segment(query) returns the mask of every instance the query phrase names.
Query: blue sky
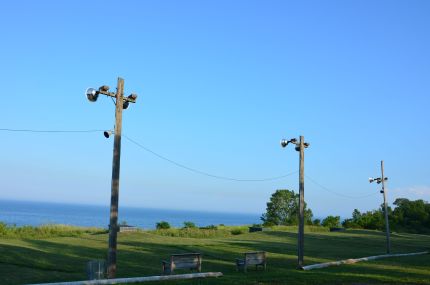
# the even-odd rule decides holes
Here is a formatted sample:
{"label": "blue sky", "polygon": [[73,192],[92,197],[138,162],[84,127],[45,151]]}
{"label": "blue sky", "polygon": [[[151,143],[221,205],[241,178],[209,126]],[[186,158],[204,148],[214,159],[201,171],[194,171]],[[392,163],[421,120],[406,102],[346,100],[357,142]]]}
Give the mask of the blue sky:
{"label": "blue sky", "polygon": [[[429,151],[425,146],[429,138],[430,18],[428,1],[75,1],[9,1],[3,3],[0,24],[2,41],[0,57],[3,107],[0,116],[0,128],[43,130],[95,130],[112,129],[114,122],[114,105],[110,98],[100,97],[96,103],[89,103],[84,96],[85,88],[109,85],[114,91],[118,76],[125,78],[125,93],[137,92],[138,101],[123,113],[123,133],[145,147],[173,161],[207,173],[241,179],[258,179],[294,173],[282,179],[262,182],[240,182],[216,179],[188,171],[159,158],[123,138],[121,168],[120,205],[158,208],[257,213],[263,213],[271,194],[277,189],[298,189],[298,153],[291,147],[281,149],[279,139],[303,136],[311,145],[305,154],[305,199],[316,216],[334,215],[349,216],[354,208],[364,211],[377,208],[382,201],[378,186],[367,182],[367,177],[380,175],[380,160],[385,161],[389,202],[399,197],[430,200]],[[109,205],[110,187],[113,139],[106,140],[101,133],[37,133],[0,131],[2,165],[0,199],[30,200]]]}

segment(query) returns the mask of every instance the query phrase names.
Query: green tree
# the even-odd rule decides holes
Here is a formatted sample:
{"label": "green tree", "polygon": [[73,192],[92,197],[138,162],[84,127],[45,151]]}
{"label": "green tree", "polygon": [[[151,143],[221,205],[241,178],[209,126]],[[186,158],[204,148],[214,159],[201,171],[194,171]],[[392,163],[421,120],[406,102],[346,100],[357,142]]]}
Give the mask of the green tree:
{"label": "green tree", "polygon": [[[299,203],[299,194],[293,191],[289,190],[278,190],[272,194],[270,200],[267,204],[266,213],[261,216],[261,219],[266,226],[275,225],[298,225]],[[306,208],[308,204],[304,203],[304,214],[305,224],[312,224],[312,219],[313,215],[311,210]]]}
{"label": "green tree", "polygon": [[411,201],[405,198],[397,198],[393,204],[396,206],[390,217],[390,221],[393,229],[399,231],[403,231],[417,233],[430,233],[430,204],[422,200]]}
{"label": "green tree", "polygon": [[322,226],[327,227],[333,228],[337,228],[341,227],[340,220],[340,216],[330,216],[332,215],[328,216],[321,222]]}
{"label": "green tree", "polygon": [[171,227],[169,223],[165,221],[159,221],[161,222],[157,222],[156,225],[156,229],[169,229]]}
{"label": "green tree", "polygon": [[183,229],[184,228],[196,228],[196,227],[195,223],[194,223],[190,221],[186,221],[183,223],[184,225]]}
{"label": "green tree", "polygon": [[[347,228],[358,228],[378,230],[385,230],[385,221],[383,209],[383,205],[382,204],[378,210],[369,211],[361,213],[355,208],[352,214],[352,219],[347,219],[342,222],[342,225]],[[387,206],[389,217],[391,212],[391,208]]]}

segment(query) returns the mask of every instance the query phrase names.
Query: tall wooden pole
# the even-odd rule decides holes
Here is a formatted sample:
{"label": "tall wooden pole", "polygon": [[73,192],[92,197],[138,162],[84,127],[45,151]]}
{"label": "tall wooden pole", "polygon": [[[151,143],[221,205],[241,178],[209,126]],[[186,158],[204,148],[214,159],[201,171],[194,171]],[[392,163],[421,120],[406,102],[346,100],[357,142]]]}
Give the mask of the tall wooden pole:
{"label": "tall wooden pole", "polygon": [[118,212],[119,190],[120,166],[121,138],[123,104],[124,82],[123,78],[118,78],[116,98],[116,109],[115,114],[116,122],[115,126],[114,143],[113,156],[112,171],[111,194],[110,216],[109,233],[108,267],[108,278],[115,278],[117,266],[116,265],[117,237],[118,230]]}
{"label": "tall wooden pole", "polygon": [[304,147],[305,149],[304,142],[304,137],[300,135],[299,150],[300,154],[299,177],[299,218],[298,241],[298,268],[301,268],[303,266],[304,252]]}
{"label": "tall wooden pole", "polygon": [[389,223],[388,216],[388,212],[386,198],[385,178],[384,175],[384,163],[385,162],[381,161],[381,173],[382,189],[384,201],[385,222],[386,228],[386,247],[387,254],[390,254],[391,249],[390,238]]}

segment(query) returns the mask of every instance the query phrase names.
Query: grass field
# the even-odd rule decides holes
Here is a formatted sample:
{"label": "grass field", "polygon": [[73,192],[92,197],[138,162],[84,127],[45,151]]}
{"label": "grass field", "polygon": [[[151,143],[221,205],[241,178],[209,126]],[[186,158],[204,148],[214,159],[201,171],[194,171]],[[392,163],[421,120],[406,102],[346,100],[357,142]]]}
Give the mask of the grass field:
{"label": "grass field", "polygon": [[[194,280],[183,281],[179,284],[372,284],[376,283],[395,284],[430,284],[430,255],[390,258],[374,261],[307,271],[296,271],[296,244],[297,236],[295,228],[283,227],[264,232],[248,233],[236,229],[233,236],[228,229],[203,233],[197,231],[184,234],[174,230],[167,234],[154,231],[131,233],[120,233],[118,241],[118,277],[131,277],[157,275],[161,275],[161,260],[167,259],[171,253],[201,252],[203,256],[202,272],[222,272],[224,276],[217,279]],[[0,237],[0,284],[20,284],[50,282],[86,280],[85,263],[93,259],[104,259],[107,251],[107,234],[101,231],[82,231],[71,236],[37,237]],[[305,236],[305,265],[322,262],[384,254],[385,250],[385,235],[379,232],[360,230],[349,230],[345,232],[332,232],[307,229]],[[430,250],[430,236],[406,234],[392,234],[392,253],[406,253]],[[251,270],[247,273],[236,272],[234,259],[240,257],[242,252],[263,250],[268,252],[268,268],[266,272]],[[178,284],[176,281],[165,284]],[[186,270],[178,273],[188,273]]]}

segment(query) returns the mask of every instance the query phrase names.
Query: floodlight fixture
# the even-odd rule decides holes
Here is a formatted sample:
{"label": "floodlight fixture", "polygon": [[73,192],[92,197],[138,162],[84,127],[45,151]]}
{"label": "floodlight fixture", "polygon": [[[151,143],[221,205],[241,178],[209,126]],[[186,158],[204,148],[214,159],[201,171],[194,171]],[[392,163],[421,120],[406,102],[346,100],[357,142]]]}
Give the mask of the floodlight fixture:
{"label": "floodlight fixture", "polygon": [[98,98],[99,94],[99,91],[95,90],[97,89],[91,88],[87,88],[86,93],[87,99],[91,102],[96,102]]}
{"label": "floodlight fixture", "polygon": [[114,131],[112,130],[106,130],[108,131],[104,131],[104,133],[103,133],[105,137],[105,138],[109,138],[113,133],[114,135]]}
{"label": "floodlight fixture", "polygon": [[99,91],[107,92],[109,90],[109,86],[105,85],[104,85],[100,87],[99,86]]}
{"label": "floodlight fixture", "polygon": [[138,96],[137,95],[136,93],[131,93],[128,97],[129,99],[136,100]]}
{"label": "floodlight fixture", "polygon": [[280,143],[283,148],[287,146],[288,145],[290,141],[286,140],[287,139],[282,139]]}

